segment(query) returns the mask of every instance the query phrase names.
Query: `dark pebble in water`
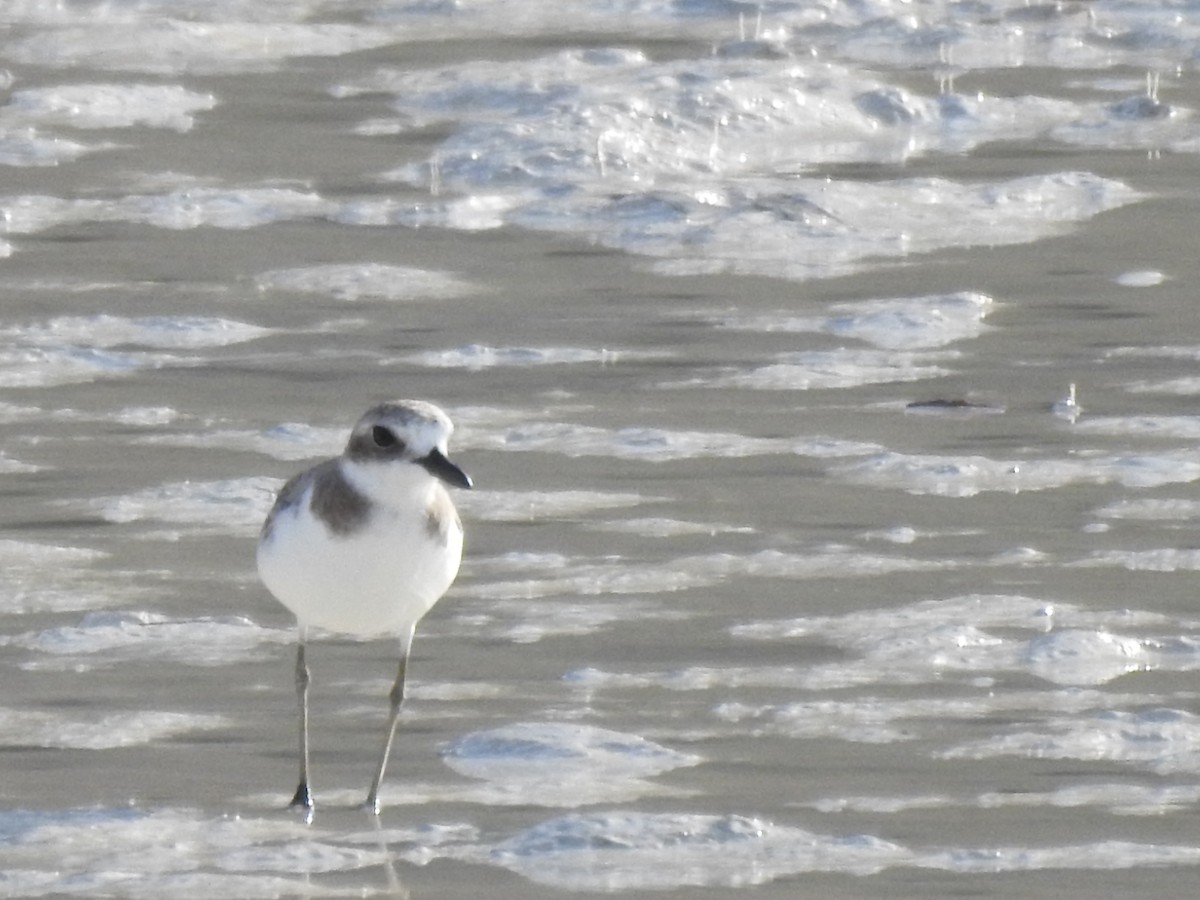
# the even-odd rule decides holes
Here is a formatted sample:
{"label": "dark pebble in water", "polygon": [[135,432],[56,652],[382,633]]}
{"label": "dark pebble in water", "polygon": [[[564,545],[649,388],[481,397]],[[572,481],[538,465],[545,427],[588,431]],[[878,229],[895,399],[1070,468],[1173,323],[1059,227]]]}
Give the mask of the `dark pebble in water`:
{"label": "dark pebble in water", "polygon": [[1110,105],[1109,112],[1115,119],[1130,120],[1145,120],[1162,119],[1170,117],[1172,110],[1170,106],[1146,95],[1139,95],[1123,99]]}
{"label": "dark pebble in water", "polygon": [[968,411],[994,413],[1004,413],[1004,407],[985,403],[975,403],[962,399],[934,399],[923,401],[915,401],[906,405],[906,410],[921,412],[960,411]]}

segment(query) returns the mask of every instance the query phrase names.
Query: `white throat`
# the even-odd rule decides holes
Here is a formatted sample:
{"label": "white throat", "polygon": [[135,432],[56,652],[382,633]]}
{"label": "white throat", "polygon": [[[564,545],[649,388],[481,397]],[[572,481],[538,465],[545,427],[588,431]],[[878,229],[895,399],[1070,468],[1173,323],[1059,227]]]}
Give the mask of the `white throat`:
{"label": "white throat", "polygon": [[413,507],[414,501],[425,498],[437,485],[437,479],[415,462],[403,460],[361,462],[342,459],[340,463],[342,472],[350,483],[372,502],[385,506]]}

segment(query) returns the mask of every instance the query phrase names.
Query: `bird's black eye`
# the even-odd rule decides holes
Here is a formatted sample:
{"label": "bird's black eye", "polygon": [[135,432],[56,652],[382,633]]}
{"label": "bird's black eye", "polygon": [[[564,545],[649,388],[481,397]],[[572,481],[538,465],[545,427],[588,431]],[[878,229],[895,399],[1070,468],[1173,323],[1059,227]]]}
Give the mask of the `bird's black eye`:
{"label": "bird's black eye", "polygon": [[372,430],[372,438],[376,446],[382,448],[391,448],[397,446],[399,442],[394,433],[388,428],[381,426],[374,426]]}

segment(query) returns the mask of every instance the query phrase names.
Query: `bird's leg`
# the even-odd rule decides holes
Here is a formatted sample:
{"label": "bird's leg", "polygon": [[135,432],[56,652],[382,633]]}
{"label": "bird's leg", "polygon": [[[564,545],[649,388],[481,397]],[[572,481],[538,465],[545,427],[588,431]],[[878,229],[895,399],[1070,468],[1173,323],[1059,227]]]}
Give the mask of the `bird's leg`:
{"label": "bird's leg", "polygon": [[295,672],[295,679],[299,708],[299,784],[289,806],[304,809],[306,822],[311,822],[314,807],[310,791],[308,774],[309,766],[308,735],[308,692],[310,676],[306,661],[306,634],[302,628],[298,638]]}
{"label": "bird's leg", "polygon": [[405,685],[407,662],[413,637],[413,630],[411,627],[401,639],[401,651],[397,675],[389,696],[390,708],[382,753],[365,804],[367,810],[378,815],[380,810],[379,801],[379,793],[387,765],[405,693]]}

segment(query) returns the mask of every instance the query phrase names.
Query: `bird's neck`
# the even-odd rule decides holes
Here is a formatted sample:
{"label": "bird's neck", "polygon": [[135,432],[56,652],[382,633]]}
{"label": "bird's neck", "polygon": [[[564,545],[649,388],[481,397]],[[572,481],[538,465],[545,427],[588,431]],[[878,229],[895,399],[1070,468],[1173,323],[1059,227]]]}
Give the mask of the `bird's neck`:
{"label": "bird's neck", "polygon": [[386,461],[350,461],[343,459],[340,463],[343,474],[351,484],[373,502],[381,505],[407,507],[411,506],[415,499],[423,498],[436,487],[437,482],[431,475],[419,466],[408,462]]}

